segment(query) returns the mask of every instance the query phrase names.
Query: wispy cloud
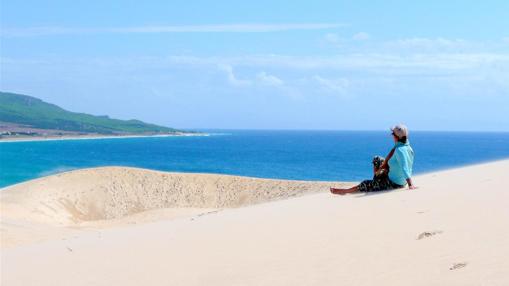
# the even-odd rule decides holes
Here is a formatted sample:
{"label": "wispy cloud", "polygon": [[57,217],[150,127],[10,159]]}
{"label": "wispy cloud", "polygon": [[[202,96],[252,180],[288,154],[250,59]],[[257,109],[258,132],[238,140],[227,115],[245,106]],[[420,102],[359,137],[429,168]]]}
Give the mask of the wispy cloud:
{"label": "wispy cloud", "polygon": [[449,70],[456,70],[477,68],[494,64],[507,66],[509,63],[509,54],[505,53],[442,53],[402,55],[387,53],[353,53],[331,56],[302,56],[298,57],[294,56],[274,55],[254,55],[234,57],[204,57],[182,56],[171,56],[161,61],[161,59],[153,60],[163,64],[175,64],[201,66],[214,65],[226,65],[238,67],[243,67],[264,68],[268,67],[275,68],[286,68],[300,70],[316,70],[320,69],[331,70],[380,70],[388,73],[388,69],[406,72],[410,69]]}
{"label": "wispy cloud", "polygon": [[276,76],[269,74],[264,71],[257,73],[254,78],[239,78],[234,71],[234,69],[231,65],[227,64],[218,64],[217,66],[220,71],[224,73],[229,84],[233,86],[240,87],[245,87],[254,85],[258,85],[275,87],[279,87],[284,85],[284,81]]}
{"label": "wispy cloud", "polygon": [[150,26],[120,27],[81,28],[53,26],[43,27],[13,28],[1,28],[1,36],[8,37],[22,37],[39,36],[62,35],[89,34],[107,34],[150,33],[256,33],[281,32],[295,30],[324,30],[342,27],[347,25],[338,23],[289,23],[275,24],[253,23],[250,24],[240,23],[234,24],[220,24],[198,25],[172,25]]}
{"label": "wispy cloud", "polygon": [[371,38],[370,34],[369,34],[365,32],[359,32],[350,36],[346,36],[342,37],[335,33],[327,33],[323,38],[324,42],[331,46],[338,48],[345,48],[349,46],[354,47],[359,45],[356,45],[360,42],[366,41],[370,39]]}
{"label": "wispy cloud", "polygon": [[273,75],[268,74],[265,72],[259,72],[256,77],[259,82],[264,85],[275,86],[282,86],[284,83],[284,81],[277,77]]}
{"label": "wispy cloud", "polygon": [[227,64],[218,64],[218,69],[226,74],[227,79],[230,84],[234,86],[244,86],[251,85],[252,82],[249,80],[238,79],[234,72],[232,66]]}
{"label": "wispy cloud", "polygon": [[[371,73],[396,74],[409,75],[419,73],[450,73],[463,71],[481,71],[492,68],[506,74],[509,68],[509,53],[491,52],[493,53],[444,53],[414,54],[404,55],[389,53],[347,53],[328,56],[305,56],[271,55],[219,56],[202,57],[196,56],[183,56],[177,55],[161,57],[98,58],[70,59],[55,58],[37,59],[24,59],[0,57],[0,64],[12,66],[46,66],[50,67],[63,65],[80,67],[99,66],[103,69],[114,68],[122,68],[128,70],[147,68],[164,70],[168,68],[188,67],[193,68],[211,68],[222,72],[227,75],[231,83],[242,85],[254,80],[254,78],[241,78],[235,73],[235,69],[256,71],[259,78],[268,79],[272,76],[270,72],[277,70],[297,72],[311,72],[315,74],[319,71],[341,71]],[[278,82],[272,78],[274,82]]]}
{"label": "wispy cloud", "polygon": [[413,38],[400,39],[395,41],[390,41],[386,43],[388,47],[392,48],[396,48],[426,50],[440,50],[455,49],[468,48],[473,44],[463,39],[432,38],[425,38],[415,37]]}
{"label": "wispy cloud", "polygon": [[350,84],[349,80],[345,78],[328,79],[317,75],[316,75],[312,77],[322,88],[328,91],[331,91],[342,95],[345,94]]}

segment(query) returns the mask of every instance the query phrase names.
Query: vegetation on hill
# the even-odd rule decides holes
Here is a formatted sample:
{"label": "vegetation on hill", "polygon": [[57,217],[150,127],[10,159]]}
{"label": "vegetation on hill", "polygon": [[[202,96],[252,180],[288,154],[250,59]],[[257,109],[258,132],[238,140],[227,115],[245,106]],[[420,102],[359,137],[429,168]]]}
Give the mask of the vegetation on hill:
{"label": "vegetation on hill", "polygon": [[31,126],[32,128],[51,129],[89,133],[112,134],[162,133],[168,133],[179,132],[176,129],[150,124],[137,120],[122,120],[109,118],[108,116],[98,116],[82,113],[71,112],[63,109],[55,105],[30,96],[5,92],[0,92],[0,121]]}

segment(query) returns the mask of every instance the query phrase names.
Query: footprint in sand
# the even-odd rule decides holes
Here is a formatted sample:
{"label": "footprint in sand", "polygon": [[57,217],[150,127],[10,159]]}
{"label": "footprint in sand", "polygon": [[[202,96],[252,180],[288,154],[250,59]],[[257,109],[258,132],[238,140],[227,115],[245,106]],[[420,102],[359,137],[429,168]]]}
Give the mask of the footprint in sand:
{"label": "footprint in sand", "polygon": [[221,211],[222,210],[213,210],[215,211],[211,211],[203,213],[199,213],[198,216],[199,217],[206,215],[217,213]]}
{"label": "footprint in sand", "polygon": [[460,263],[454,263],[453,266],[450,267],[449,270],[455,270],[466,267],[468,263],[464,262]]}
{"label": "footprint in sand", "polygon": [[221,211],[222,211],[222,209],[218,209],[218,210],[211,211],[197,214],[196,216],[190,218],[191,222],[192,221],[198,218],[203,216],[217,213]]}
{"label": "footprint in sand", "polygon": [[443,232],[441,231],[433,231],[429,232],[424,232],[418,235],[417,240],[420,240],[424,238],[430,237],[435,235],[440,234]]}

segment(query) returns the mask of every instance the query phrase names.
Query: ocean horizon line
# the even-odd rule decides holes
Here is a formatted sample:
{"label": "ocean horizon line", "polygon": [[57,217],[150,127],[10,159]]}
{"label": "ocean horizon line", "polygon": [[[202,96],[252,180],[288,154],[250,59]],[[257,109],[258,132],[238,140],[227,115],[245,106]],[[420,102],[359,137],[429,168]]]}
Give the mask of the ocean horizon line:
{"label": "ocean horizon line", "polygon": [[[192,128],[184,128],[185,130],[192,131],[265,131],[269,132],[274,131],[284,131],[293,132],[291,131],[300,132],[385,132],[390,131],[390,126],[386,129],[284,129],[280,129],[250,128]],[[420,129],[412,129],[410,133],[419,132],[425,132],[448,133],[509,133],[509,130],[442,130]]]}

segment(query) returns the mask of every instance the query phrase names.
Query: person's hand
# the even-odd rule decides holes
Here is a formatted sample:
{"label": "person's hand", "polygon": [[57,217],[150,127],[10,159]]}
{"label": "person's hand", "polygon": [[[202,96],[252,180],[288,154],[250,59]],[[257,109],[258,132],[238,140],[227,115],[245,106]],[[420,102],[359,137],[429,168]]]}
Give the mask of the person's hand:
{"label": "person's hand", "polygon": [[413,185],[409,185],[408,188],[409,190],[413,190],[419,188]]}

